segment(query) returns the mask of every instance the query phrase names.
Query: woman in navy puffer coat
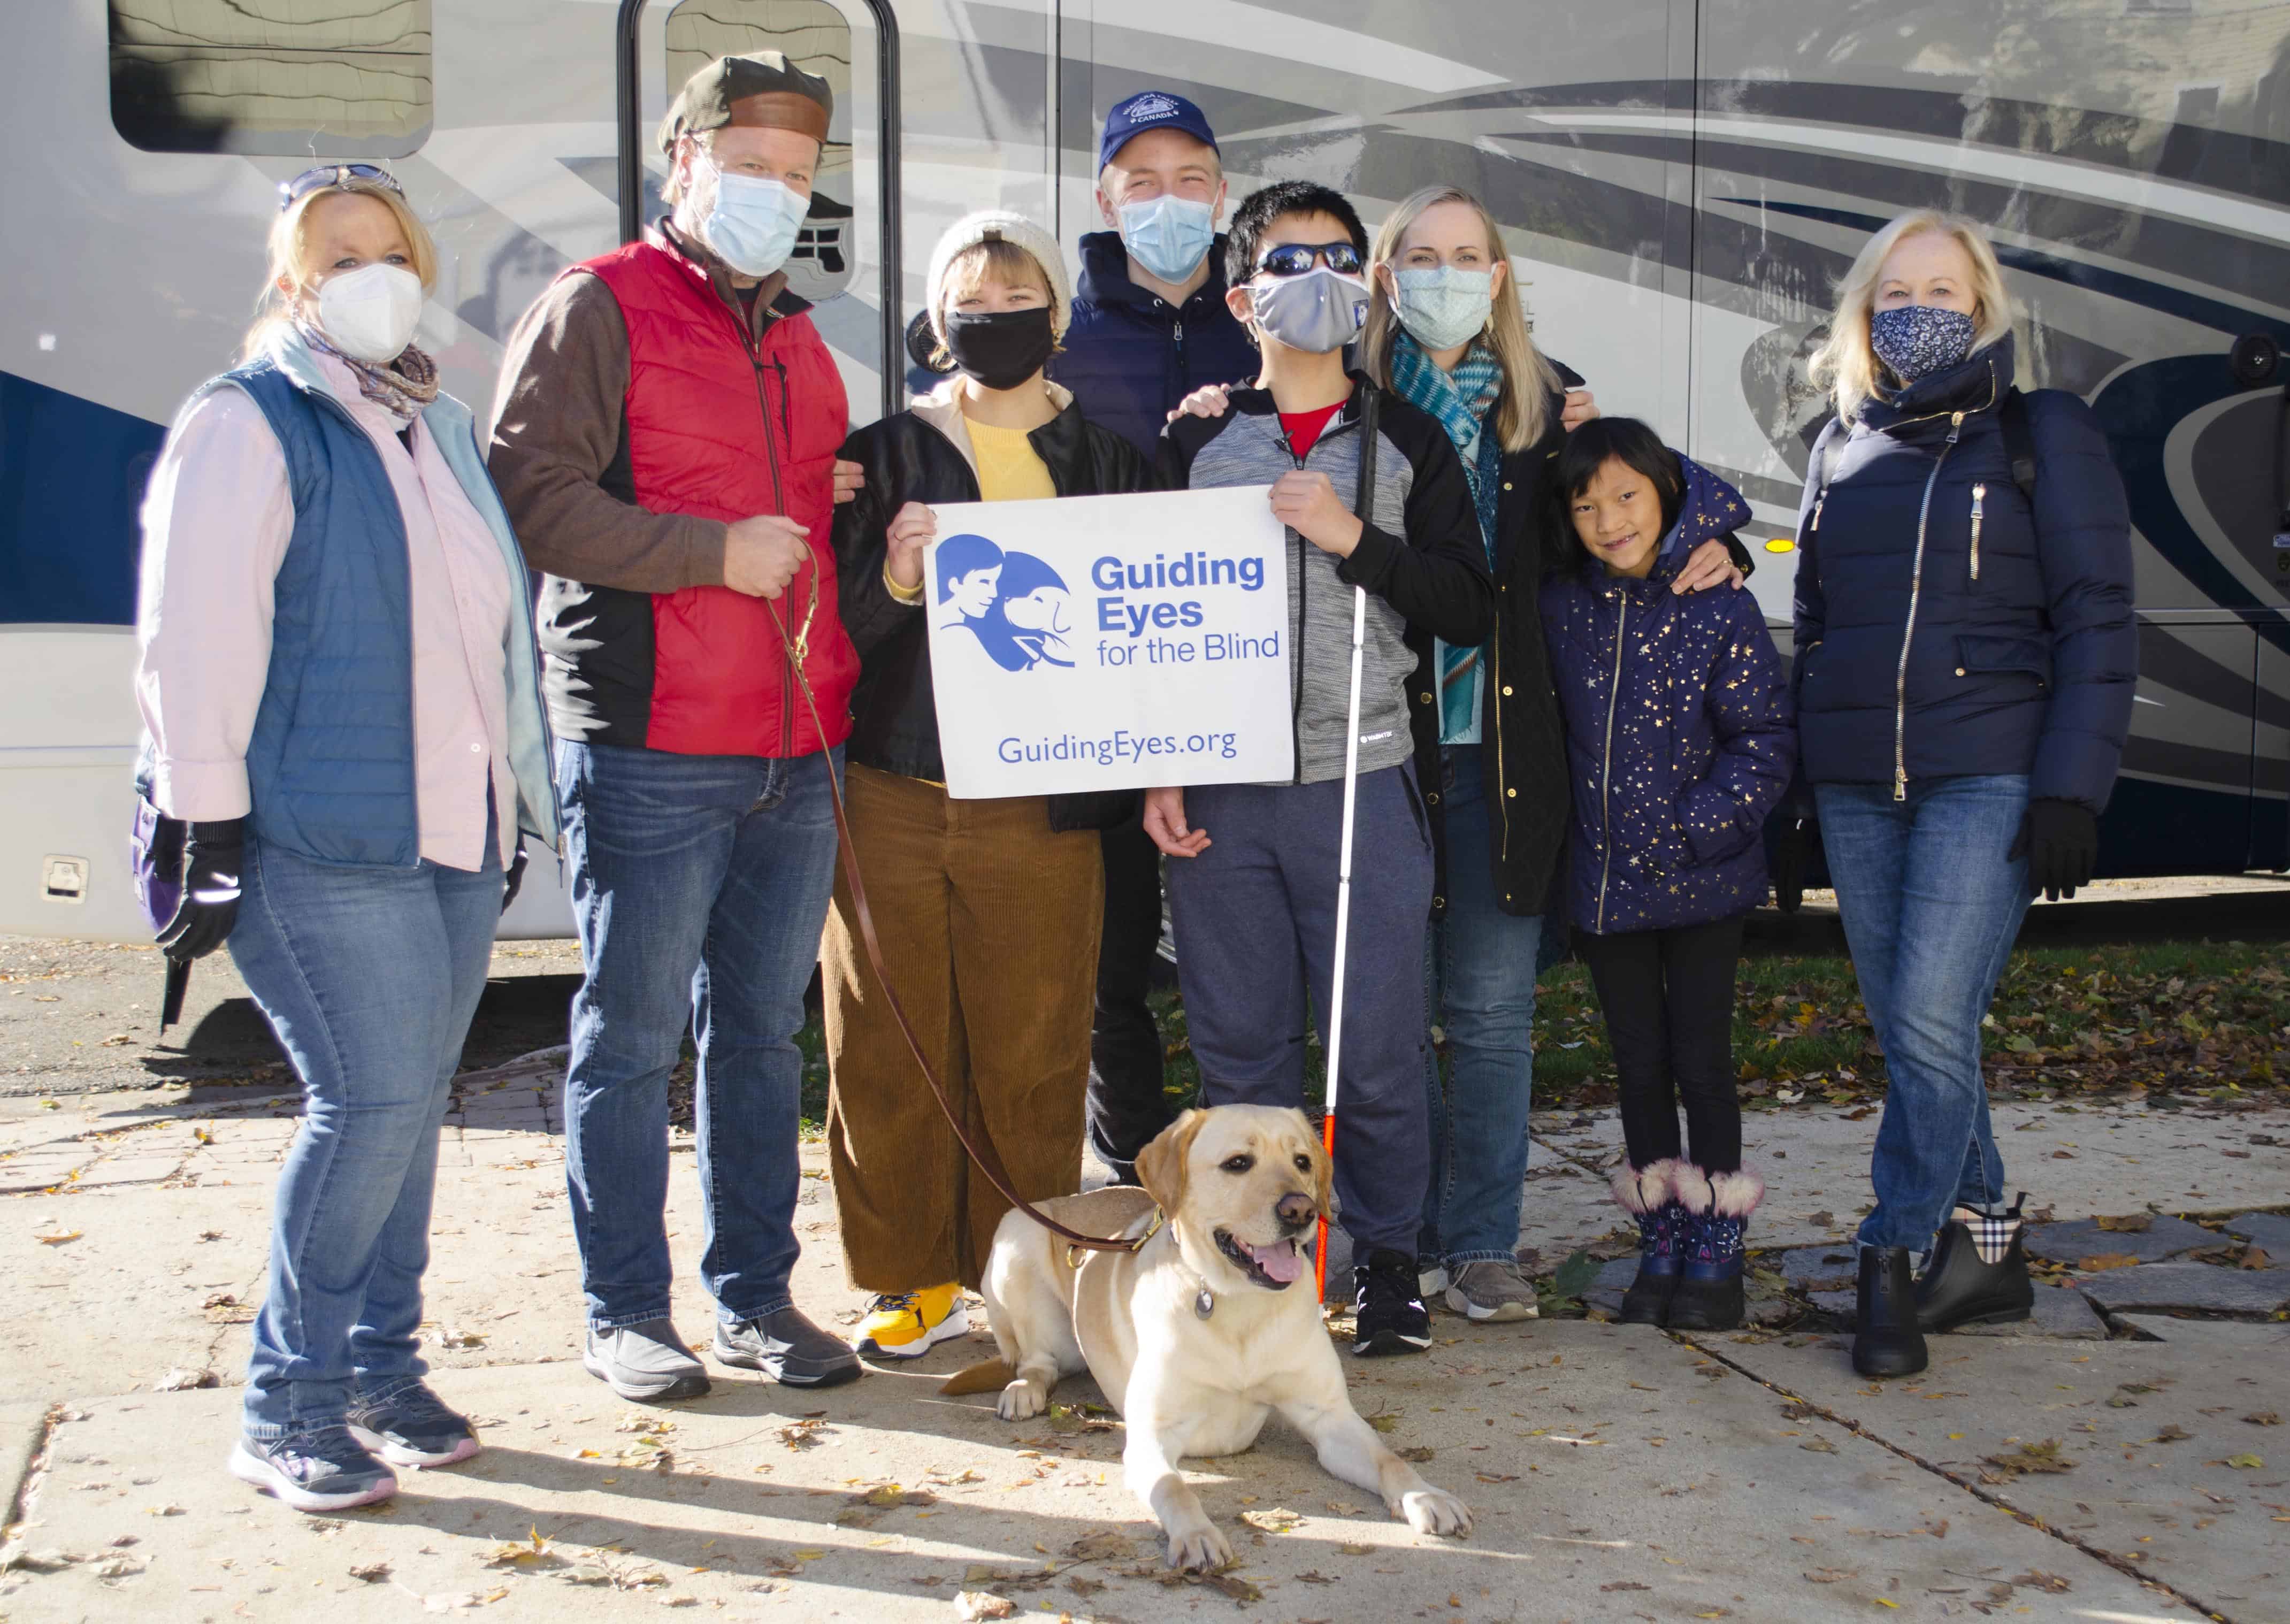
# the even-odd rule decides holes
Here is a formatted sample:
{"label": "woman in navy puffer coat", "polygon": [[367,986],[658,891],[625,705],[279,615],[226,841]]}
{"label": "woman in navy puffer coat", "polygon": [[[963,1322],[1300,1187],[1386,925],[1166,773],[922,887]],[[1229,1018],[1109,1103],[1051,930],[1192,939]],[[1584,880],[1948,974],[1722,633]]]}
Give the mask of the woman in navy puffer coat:
{"label": "woman in navy puffer coat", "polygon": [[[1919,212],[1877,233],[1846,278],[1830,337],[1813,368],[1839,411],[1815,446],[1800,520],[1795,648],[1804,762],[1863,999],[1887,1059],[1889,1090],[1871,1163],[1877,1204],[1862,1223],[1855,1366],[1866,1376],[1911,1374],[1926,1365],[1924,1333],[1965,1323],[2027,1318],[2033,1298],[1988,1117],[1980,1028],[2033,890],[2067,896],[2091,876],[2103,810],[2126,740],[2136,670],[2127,508],[2105,441],[2084,401],[2056,390],[2016,394],[2010,302],[1992,251],[1976,225]],[[1910,1254],[1929,1249],[1933,1259],[1918,1282]]]}
{"label": "woman in navy puffer coat", "polygon": [[[1577,428],[1559,455],[1552,484],[1563,500],[1552,531],[1571,539],[1541,597],[1541,612],[1565,730],[1572,797],[1570,913],[1604,1011],[1617,1067],[1628,1160],[1613,1175],[1613,1195],[1641,1227],[1640,1271],[1624,1300],[1624,1321],[1715,1330],[1740,1323],[1742,1226],[1762,1195],[1762,1180],[1743,1167],[1730,1034],[1743,917],[1767,892],[1760,826],[1788,788],[1796,753],[1790,702],[1778,657],[1755,598],[1741,590],[1674,595],[1669,582],[1694,546],[1729,533],[1750,516],[1737,491],[1666,447],[1645,424],[1616,418]],[[1675,1095],[1684,1098],[1692,1155],[1682,1159]]]}

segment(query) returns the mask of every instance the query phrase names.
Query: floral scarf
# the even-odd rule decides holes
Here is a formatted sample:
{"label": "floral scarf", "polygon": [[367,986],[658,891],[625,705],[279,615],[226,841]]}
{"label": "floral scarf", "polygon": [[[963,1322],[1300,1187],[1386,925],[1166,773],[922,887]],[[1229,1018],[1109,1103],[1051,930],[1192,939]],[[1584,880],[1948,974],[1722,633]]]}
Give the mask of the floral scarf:
{"label": "floral scarf", "polygon": [[331,345],[314,322],[298,318],[293,324],[296,332],[312,350],[340,360],[357,377],[361,396],[410,425],[425,407],[436,401],[440,391],[439,372],[432,356],[410,344],[391,364],[376,364],[346,356]]}

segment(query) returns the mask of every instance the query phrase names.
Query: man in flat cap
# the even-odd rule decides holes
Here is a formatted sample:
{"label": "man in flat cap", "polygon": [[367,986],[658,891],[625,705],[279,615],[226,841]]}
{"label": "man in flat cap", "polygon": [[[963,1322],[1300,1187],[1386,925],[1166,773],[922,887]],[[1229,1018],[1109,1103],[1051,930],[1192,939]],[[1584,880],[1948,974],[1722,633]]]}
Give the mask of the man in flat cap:
{"label": "man in flat cap", "polygon": [[660,130],[673,213],[638,241],[566,270],[523,317],[506,353],[489,464],[532,566],[546,577],[537,612],[585,976],[572,1009],[565,1104],[569,1192],[587,1300],[586,1369],[638,1403],[695,1396],[710,1384],[669,1320],[672,1273],[666,1233],[668,1084],[687,1028],[698,1042],[698,1170],[707,1219],[701,1275],[717,1308],[715,1358],[797,1386],[829,1386],[861,1373],[852,1350],[810,1323],[791,1302],[803,1004],[831,892],[837,842],[829,800],[860,662],[839,618],[830,520],[847,404],[836,364],[782,271],[804,220],[832,108],[829,85],[773,51],[714,60],[685,84]]}

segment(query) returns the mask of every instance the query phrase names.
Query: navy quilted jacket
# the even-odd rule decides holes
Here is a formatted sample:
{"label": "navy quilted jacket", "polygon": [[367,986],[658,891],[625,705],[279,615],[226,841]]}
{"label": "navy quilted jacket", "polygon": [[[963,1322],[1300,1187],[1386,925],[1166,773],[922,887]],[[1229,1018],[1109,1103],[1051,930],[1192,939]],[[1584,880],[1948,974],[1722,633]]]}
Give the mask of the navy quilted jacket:
{"label": "navy quilted jacket", "polygon": [[1669,584],[1693,547],[1749,521],[1750,509],[1734,488],[1682,456],[1687,490],[1652,574],[1645,580],[1608,575],[1595,561],[1546,582],[1540,603],[1565,733],[1571,796],[1569,910],[1573,925],[1601,934],[1677,927],[1726,918],[1759,905],[1768,886],[1759,829],[1791,780],[1796,746],[1787,682],[1760,608],[1750,591],[1724,588],[1675,596]]}
{"label": "navy quilted jacket", "polygon": [[1127,253],[1117,230],[1087,234],[1079,240],[1081,268],[1069,331],[1047,370],[1050,377],[1070,390],[1087,420],[1118,433],[1150,460],[1169,412],[1193,389],[1210,383],[1229,384],[1256,378],[1260,356],[1245,329],[1225,307],[1224,236],[1217,236],[1209,254],[1209,278],[1179,309],[1129,280]]}
{"label": "navy quilted jacket", "polygon": [[1893,782],[1949,775],[2030,774],[2031,797],[2065,799],[2103,811],[2118,768],[2131,714],[2137,663],[2128,515],[2121,481],[2090,408],[2073,394],[2041,389],[2022,397],[2037,465],[2033,506],[2014,483],[1996,409],[2011,386],[2014,354],[2008,336],[1950,371],[1869,404],[1848,431],[1832,420],[1817,444],[1801,510],[1795,606],[1796,676],[1805,770],[1812,782]]}

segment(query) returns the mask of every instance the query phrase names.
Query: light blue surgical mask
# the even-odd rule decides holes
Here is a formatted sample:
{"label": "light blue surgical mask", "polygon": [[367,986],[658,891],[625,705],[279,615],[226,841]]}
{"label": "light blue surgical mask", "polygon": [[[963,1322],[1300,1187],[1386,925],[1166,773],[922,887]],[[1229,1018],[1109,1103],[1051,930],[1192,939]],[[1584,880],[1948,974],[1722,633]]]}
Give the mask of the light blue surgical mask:
{"label": "light blue surgical mask", "polygon": [[791,253],[810,206],[809,198],[777,180],[725,172],[717,168],[717,197],[700,229],[701,237],[726,265],[742,276],[765,277],[780,269]]}
{"label": "light blue surgical mask", "polygon": [[1152,199],[1125,204],[1119,209],[1120,232],[1129,255],[1149,274],[1165,284],[1181,284],[1197,269],[1214,241],[1213,213],[1212,204],[1166,194]]}
{"label": "light blue surgical mask", "polygon": [[1396,270],[1397,315],[1407,332],[1428,351],[1445,351],[1467,344],[1487,326],[1494,286],[1493,272],[1444,266],[1434,268],[1413,268]]}

